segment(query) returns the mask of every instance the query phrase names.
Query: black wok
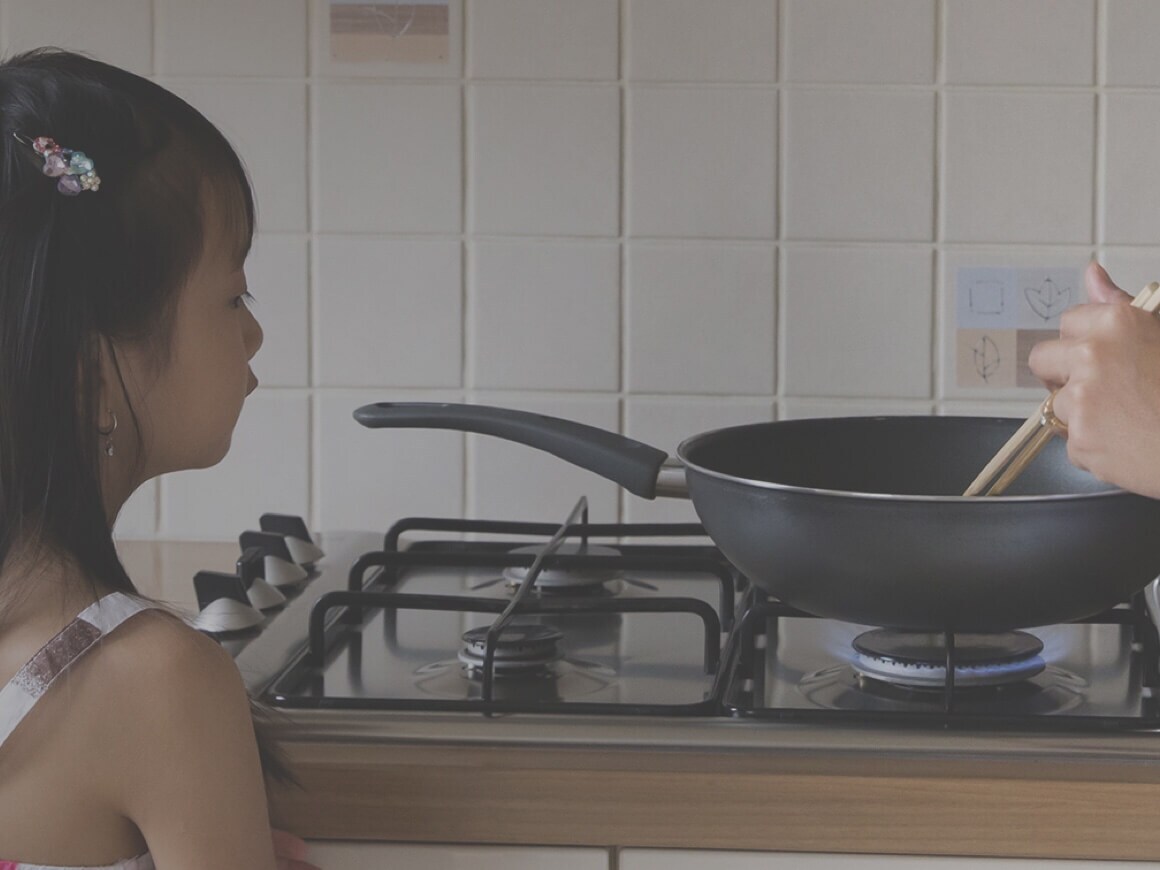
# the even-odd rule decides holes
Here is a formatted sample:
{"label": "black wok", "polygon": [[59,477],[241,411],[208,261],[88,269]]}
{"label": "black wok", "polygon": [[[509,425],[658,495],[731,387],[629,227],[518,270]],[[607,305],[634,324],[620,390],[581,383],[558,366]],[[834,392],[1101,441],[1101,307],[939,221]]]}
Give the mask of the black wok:
{"label": "black wok", "polygon": [[442,428],[488,434],[540,448],[613,480],[639,496],[688,495],[710,537],[743,573],[783,602],[819,616],[865,624],[924,631],[992,632],[1082,619],[1125,600],[1160,574],[1160,502],[1105,485],[1069,463],[1063,441],[1056,438],[1003,497],[958,496],[1022,420],[948,417],[878,417],[800,420],[737,426],[696,435],[680,444],[675,465],[663,451],[612,433],[565,420],[485,406],[380,403],[358,408],[354,417],[365,426]]}

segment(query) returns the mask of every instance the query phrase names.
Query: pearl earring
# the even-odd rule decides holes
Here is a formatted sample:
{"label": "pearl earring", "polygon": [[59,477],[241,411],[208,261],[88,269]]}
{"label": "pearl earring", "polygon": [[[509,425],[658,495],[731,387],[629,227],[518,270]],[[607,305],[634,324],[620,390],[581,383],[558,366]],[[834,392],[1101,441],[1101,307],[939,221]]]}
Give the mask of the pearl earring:
{"label": "pearl earring", "polygon": [[105,440],[103,447],[106,456],[111,457],[114,455],[114,443],[111,436],[116,431],[118,424],[117,417],[113,411],[109,408],[108,413],[111,419],[111,425],[106,429],[98,426],[97,431]]}

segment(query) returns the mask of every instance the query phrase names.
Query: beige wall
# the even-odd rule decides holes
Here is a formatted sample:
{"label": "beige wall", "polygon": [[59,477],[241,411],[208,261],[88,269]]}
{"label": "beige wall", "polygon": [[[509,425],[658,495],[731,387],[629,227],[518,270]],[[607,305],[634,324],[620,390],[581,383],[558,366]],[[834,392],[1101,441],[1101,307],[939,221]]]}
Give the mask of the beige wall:
{"label": "beige wall", "polygon": [[[267,509],[306,514],[315,528],[378,527],[408,513],[541,518],[564,515],[576,495],[588,494],[596,519],[686,518],[680,504],[652,505],[620,494],[612,485],[520,447],[447,433],[367,432],[350,421],[350,410],[366,401],[413,398],[493,403],[562,414],[671,447],[684,435],[731,422],[820,414],[980,412],[1024,414],[1039,390],[1003,380],[970,381],[974,339],[959,308],[969,284],[1005,274],[1017,296],[1050,273],[1062,289],[1095,254],[1131,289],[1160,274],[1160,65],[1153,60],[1160,2],[1130,0],[451,0],[448,38],[396,44],[393,63],[357,45],[352,60],[331,57],[328,5],[317,0],[0,0],[0,36],[8,50],[46,42],[78,47],[157,78],[201,107],[238,144],[258,188],[261,232],[249,271],[268,341],[255,366],[263,383],[244,415],[231,456],[214,471],[175,475],[135,496],[118,526],[123,537],[231,537]],[[1028,342],[1009,330],[993,343],[1011,356]],[[408,10],[383,7],[391,27]]]}

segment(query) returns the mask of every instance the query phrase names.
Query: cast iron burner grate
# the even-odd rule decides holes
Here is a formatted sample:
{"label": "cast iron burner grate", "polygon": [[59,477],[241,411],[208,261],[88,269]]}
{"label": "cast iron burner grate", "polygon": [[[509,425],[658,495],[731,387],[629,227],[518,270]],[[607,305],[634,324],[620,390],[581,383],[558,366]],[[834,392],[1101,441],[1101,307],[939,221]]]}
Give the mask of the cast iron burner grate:
{"label": "cast iron burner grate", "polygon": [[[486,715],[516,713],[681,716],[720,716],[722,691],[721,650],[724,633],[734,625],[739,575],[714,547],[691,544],[618,543],[615,549],[591,545],[590,537],[670,537],[705,536],[697,524],[588,524],[586,500],[581,499],[563,525],[416,518],[400,521],[384,536],[384,550],[364,553],[349,570],[347,590],[326,592],[317,599],[309,616],[308,645],[269,689],[273,705],[296,708],[475,711]],[[393,655],[400,627],[413,624],[411,613],[481,615],[492,621],[463,635],[464,648],[425,661],[411,671],[423,696],[326,693],[324,682],[329,675],[362,685],[372,682],[362,668],[408,668],[405,655],[390,663],[362,651],[384,643]],[[657,634],[675,618],[683,626],[698,625],[700,655],[693,634],[665,635],[657,646],[679,649],[683,661],[628,660],[628,675],[644,687],[634,691],[623,675],[589,655],[548,652],[557,624],[583,632],[582,640],[601,639],[604,626],[610,635],[626,637],[620,621],[629,619],[642,632],[653,619],[667,620],[652,629]],[[478,593],[479,585],[468,586],[465,594],[411,592],[425,572],[460,568],[470,572],[495,569],[499,578],[522,577],[511,597],[488,597]],[[422,541],[400,550],[401,533],[417,530],[530,536],[552,533],[547,545],[521,546],[495,541]],[[600,579],[576,591],[555,588],[549,595],[536,593],[543,574]],[[696,586],[698,595],[672,594],[634,578],[636,572],[661,572],[684,590]],[[633,594],[613,594],[610,585],[632,587]],[[581,689],[566,699],[562,691],[571,685]],[[453,670],[469,677],[455,682]],[[518,643],[510,643],[514,632],[522,633]],[[584,594],[595,585],[603,594]],[[363,634],[373,623],[371,639]]]}

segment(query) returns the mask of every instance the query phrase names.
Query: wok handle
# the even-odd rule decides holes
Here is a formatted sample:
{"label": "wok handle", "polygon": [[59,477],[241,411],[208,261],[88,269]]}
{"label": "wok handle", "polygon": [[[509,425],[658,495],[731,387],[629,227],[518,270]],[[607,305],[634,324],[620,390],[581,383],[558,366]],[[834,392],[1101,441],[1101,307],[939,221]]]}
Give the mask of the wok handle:
{"label": "wok handle", "polygon": [[[651,500],[658,495],[658,478],[668,455],[657,448],[602,429],[571,421],[539,414],[479,405],[432,403],[401,403],[379,402],[359,407],[354,413],[354,419],[367,428],[437,428],[491,435],[546,451],[562,459],[613,481],[636,495]],[[669,468],[662,494],[677,495]]]}

